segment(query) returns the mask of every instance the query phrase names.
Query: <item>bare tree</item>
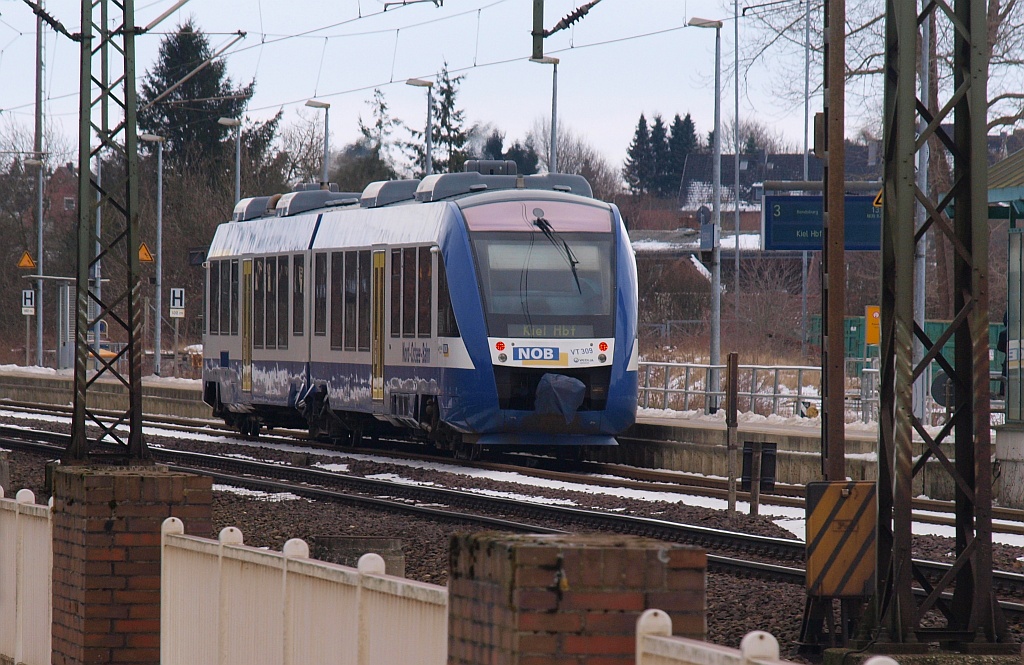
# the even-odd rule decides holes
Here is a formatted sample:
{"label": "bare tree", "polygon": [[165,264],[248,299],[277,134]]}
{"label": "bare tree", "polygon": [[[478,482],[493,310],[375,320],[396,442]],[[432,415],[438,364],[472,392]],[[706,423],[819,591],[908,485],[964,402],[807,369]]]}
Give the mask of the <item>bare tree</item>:
{"label": "bare tree", "polygon": [[283,174],[286,181],[292,184],[318,180],[322,171],[324,132],[323,122],[313,114],[305,113],[303,109],[298,109],[299,120],[283,128],[280,140],[280,149],[285,158],[283,169]]}
{"label": "bare tree", "polygon": [[[795,152],[800,150],[793,141],[786,139],[782,131],[765,122],[755,118],[740,117],[739,126],[739,137],[740,153],[747,152],[749,147],[753,146],[770,154],[785,154]],[[731,118],[724,123],[723,139],[728,148],[723,148],[723,152],[731,151],[735,144],[736,130],[736,118]]]}
{"label": "bare tree", "polygon": [[[557,137],[558,167],[560,172],[581,175],[587,179],[593,189],[595,197],[604,200],[609,200],[622,190],[623,184],[617,172],[597,150],[583,137],[578,135],[570,129],[559,124]],[[528,141],[539,148],[541,160],[545,165],[550,164],[550,124],[546,119],[538,118],[528,136]]]}
{"label": "bare tree", "polygon": [[[804,20],[807,4],[800,3],[764,3],[745,12],[744,17],[753,28],[746,31],[740,73],[744,78],[754,62],[772,59],[765,82],[776,96],[797,105],[803,103],[803,77],[795,74],[802,73],[805,55]],[[1016,0],[986,0],[988,8],[989,90],[989,127],[1012,126],[1024,118],[1024,53],[1024,6]],[[881,105],[885,23],[884,6],[876,0],[850,0],[847,4],[846,28],[847,36],[847,92],[850,103],[850,113],[860,115],[864,119],[877,117]],[[948,22],[943,22],[931,48],[931,58],[937,65],[934,71],[939,89],[948,92],[952,84],[953,41]],[[811,2],[810,41],[812,94],[821,92],[823,1]]]}
{"label": "bare tree", "polygon": [[760,363],[776,363],[781,359],[798,352],[801,345],[800,297],[801,281],[799,264],[790,261],[767,258],[763,260],[749,262],[743,269],[742,280],[745,286],[741,294],[731,294],[732,299],[738,297],[738,319],[730,324],[736,328],[729,331],[726,338],[734,345],[734,350],[742,352],[745,362]]}
{"label": "bare tree", "polygon": [[[1011,128],[1024,118],[1024,36],[1024,6],[1016,0],[986,0],[988,20],[989,93],[988,128]],[[759,27],[746,41],[744,62],[747,66],[770,55],[773,65],[768,81],[776,95],[794,102],[803,100],[803,78],[793,75],[803,67],[804,47],[803,33],[805,4],[769,3],[745,14]],[[880,2],[868,0],[850,0],[847,5],[847,95],[855,102],[847,108],[870,122],[869,130],[877,135],[881,104],[885,16]],[[940,107],[940,99],[947,100],[952,95],[953,35],[950,21],[936,21],[934,12],[943,11],[937,4],[926,18],[932,36],[926,47],[930,87],[924,96],[928,107],[934,114]],[[928,280],[936,286],[930,290],[927,309],[929,317],[948,319],[952,314],[953,248],[943,233],[930,232],[930,247],[936,274]],[[932,192],[947,192],[952,183],[949,156],[944,144],[935,136],[930,140],[929,185]],[[820,90],[822,2],[818,1],[811,5],[812,80],[815,91]],[[1000,274],[997,263],[990,263],[993,275]]]}

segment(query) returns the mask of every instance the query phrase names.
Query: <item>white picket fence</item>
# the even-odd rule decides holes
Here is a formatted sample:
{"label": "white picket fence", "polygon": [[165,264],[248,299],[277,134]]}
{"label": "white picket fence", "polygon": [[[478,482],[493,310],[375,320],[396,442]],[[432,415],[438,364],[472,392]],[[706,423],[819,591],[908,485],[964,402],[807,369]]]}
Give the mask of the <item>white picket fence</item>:
{"label": "white picket fence", "polygon": [[[161,665],[301,665],[312,662],[345,665],[390,665],[394,663],[447,664],[447,588],[384,575],[384,560],[374,553],[362,556],[356,569],[308,559],[308,545],[299,539],[288,540],[281,553],[244,545],[241,531],[229,526],[214,540],[185,535],[181,520],[169,518],[162,528]],[[24,665],[51,665],[52,533],[50,506],[35,505],[32,491],[19,490],[15,500],[5,499],[0,488],[0,657]],[[671,635],[671,619],[664,611],[654,609],[645,611],[637,622],[636,665],[796,665],[779,659],[779,645],[771,634],[757,630],[746,635],[739,650]],[[865,665],[897,665],[891,658],[874,657]]]}
{"label": "white picket fence", "polygon": [[10,658],[16,663],[27,665],[49,665],[51,658],[51,619],[52,531],[50,506],[36,505],[34,495],[31,491],[23,489],[17,492],[14,500],[4,498],[4,492],[0,486],[0,655]]}
{"label": "white picket fence", "polygon": [[242,533],[232,526],[222,530],[217,541],[185,535],[181,521],[171,517],[163,524],[161,610],[161,665],[283,665],[317,663],[344,665],[389,665],[395,663],[443,665],[447,662],[447,588],[384,575],[384,560],[378,554],[363,554],[356,569],[310,559],[308,546],[300,539],[288,540],[281,553],[243,545]]}
{"label": "white picket fence", "polygon": [[[794,661],[780,660],[780,647],[775,637],[764,631],[753,631],[745,635],[741,641],[739,650],[697,640],[671,636],[671,619],[667,613],[657,609],[649,609],[642,613],[637,622],[636,641],[636,665],[797,665]],[[898,665],[894,659],[883,656],[874,656],[865,661],[864,665]]]}

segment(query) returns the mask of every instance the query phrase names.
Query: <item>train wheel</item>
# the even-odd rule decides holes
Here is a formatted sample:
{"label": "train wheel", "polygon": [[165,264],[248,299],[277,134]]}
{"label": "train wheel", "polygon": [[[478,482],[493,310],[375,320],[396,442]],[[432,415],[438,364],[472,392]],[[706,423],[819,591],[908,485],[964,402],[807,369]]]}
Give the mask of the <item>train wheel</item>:
{"label": "train wheel", "polygon": [[582,462],[585,456],[586,450],[585,446],[560,446],[555,449],[556,458],[559,460],[576,463]]}
{"label": "train wheel", "polygon": [[475,461],[481,458],[483,448],[478,444],[471,444],[462,442],[455,448],[455,458],[458,459],[468,461]]}
{"label": "train wheel", "polygon": [[259,435],[261,427],[261,423],[257,417],[250,417],[243,420],[240,428],[243,435],[250,439],[256,439]]}

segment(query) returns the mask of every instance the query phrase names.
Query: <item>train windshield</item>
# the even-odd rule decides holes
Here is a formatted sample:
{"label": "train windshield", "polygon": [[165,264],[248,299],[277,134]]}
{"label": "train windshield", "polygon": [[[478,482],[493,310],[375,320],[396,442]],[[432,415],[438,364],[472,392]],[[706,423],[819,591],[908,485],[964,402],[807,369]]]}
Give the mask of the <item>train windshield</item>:
{"label": "train windshield", "polygon": [[[476,207],[466,211],[476,256],[489,334],[495,336],[553,338],[582,338],[612,336],[614,328],[614,243],[609,209],[545,201],[494,204]],[[512,220],[488,214],[514,212]]]}

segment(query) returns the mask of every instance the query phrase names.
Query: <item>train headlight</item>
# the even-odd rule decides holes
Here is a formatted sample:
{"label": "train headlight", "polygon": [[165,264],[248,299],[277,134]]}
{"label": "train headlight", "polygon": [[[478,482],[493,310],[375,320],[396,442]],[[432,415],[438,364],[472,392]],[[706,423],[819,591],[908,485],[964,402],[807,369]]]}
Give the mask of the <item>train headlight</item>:
{"label": "train headlight", "polygon": [[598,358],[599,362],[604,363],[605,363],[607,359],[606,355],[602,353],[603,354],[599,354]]}
{"label": "train headlight", "polygon": [[507,355],[503,353],[502,353],[498,355],[498,361],[502,363],[506,362],[507,360]]}

